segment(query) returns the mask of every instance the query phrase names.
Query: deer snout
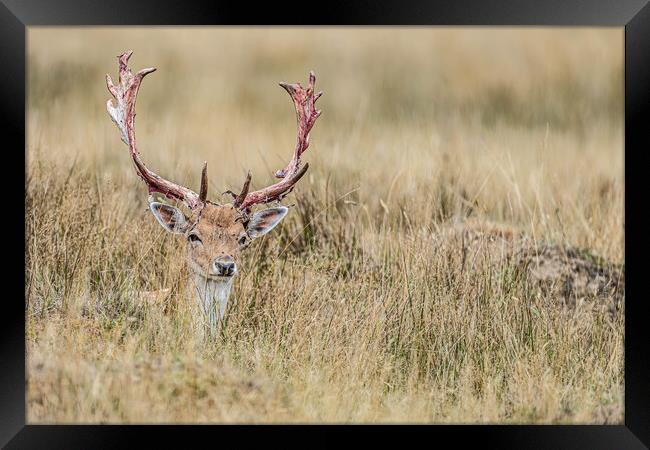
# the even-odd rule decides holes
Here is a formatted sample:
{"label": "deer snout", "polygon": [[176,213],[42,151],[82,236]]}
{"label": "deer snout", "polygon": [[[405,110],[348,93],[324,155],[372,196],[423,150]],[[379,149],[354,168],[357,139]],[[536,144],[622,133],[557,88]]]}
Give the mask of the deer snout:
{"label": "deer snout", "polygon": [[220,276],[224,276],[228,277],[236,275],[236,265],[232,257],[228,256],[224,256],[216,259],[213,263],[214,271],[216,275]]}

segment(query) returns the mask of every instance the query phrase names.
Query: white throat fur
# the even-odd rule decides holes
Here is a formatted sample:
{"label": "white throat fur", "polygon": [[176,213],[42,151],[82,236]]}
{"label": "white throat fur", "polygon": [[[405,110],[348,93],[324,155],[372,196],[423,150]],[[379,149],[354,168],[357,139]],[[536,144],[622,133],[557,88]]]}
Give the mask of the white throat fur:
{"label": "white throat fur", "polygon": [[205,322],[212,334],[217,331],[217,323],[223,318],[232,287],[233,277],[223,280],[210,279],[200,275],[195,275],[194,279],[196,298],[199,309],[205,318]]}

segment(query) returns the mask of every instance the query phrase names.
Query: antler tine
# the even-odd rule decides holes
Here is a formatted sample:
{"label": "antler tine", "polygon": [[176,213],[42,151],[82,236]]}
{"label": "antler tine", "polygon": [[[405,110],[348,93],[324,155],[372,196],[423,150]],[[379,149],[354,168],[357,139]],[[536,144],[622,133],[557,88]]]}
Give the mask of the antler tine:
{"label": "antler tine", "polygon": [[[297,134],[295,150],[292,158],[286,167],[276,172],[275,176],[283,180],[263,189],[249,193],[245,197],[240,203],[234,202],[233,205],[245,210],[258,203],[266,203],[281,199],[291,191],[296,183],[306,172],[308,168],[308,163],[301,170],[300,165],[301,156],[309,146],[309,134],[316,120],[322,112],[315,109],[315,102],[321,97],[322,91],[314,95],[315,76],[314,72],[310,70],[308,88],[303,88],[299,83],[291,84],[283,82],[279,83],[291,96],[296,111],[297,127]],[[247,179],[246,188],[250,180]]]}
{"label": "antler tine", "polygon": [[249,190],[251,179],[252,178],[250,172],[248,172],[243,186],[241,191],[239,195],[236,196],[233,202],[233,206],[237,208],[241,207],[240,206],[244,201],[245,200]]}
{"label": "antler tine", "polygon": [[207,171],[207,161],[205,161],[204,164],[202,171],[201,182],[201,186],[200,190],[199,197],[200,202],[205,203],[207,199],[208,184]]}
{"label": "antler tine", "polygon": [[115,99],[115,107],[111,98],[107,102],[107,110],[112,119],[120,130],[122,139],[129,147],[131,156],[137,172],[147,185],[150,194],[156,192],[160,193],[169,198],[182,201],[191,209],[197,208],[204,202],[207,195],[207,164],[203,167],[201,195],[183,186],[164,179],[148,169],[142,161],[136,146],[134,122],[135,118],[135,106],[137,95],[142,79],[148,74],[154,72],[156,68],[146,68],[139,71],[134,75],[128,66],[128,61],[133,52],[129,50],[118,56],[119,66],[119,84],[115,85],[110,76],[106,74],[106,81],[108,89]]}

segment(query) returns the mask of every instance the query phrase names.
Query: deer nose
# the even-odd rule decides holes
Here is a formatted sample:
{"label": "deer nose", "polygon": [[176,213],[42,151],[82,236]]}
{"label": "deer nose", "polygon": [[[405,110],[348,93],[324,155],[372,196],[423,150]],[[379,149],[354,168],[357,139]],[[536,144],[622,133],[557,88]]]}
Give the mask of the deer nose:
{"label": "deer nose", "polygon": [[216,274],[220,276],[233,276],[236,271],[236,266],[234,261],[232,257],[226,256],[227,257],[222,257],[214,261],[214,269]]}

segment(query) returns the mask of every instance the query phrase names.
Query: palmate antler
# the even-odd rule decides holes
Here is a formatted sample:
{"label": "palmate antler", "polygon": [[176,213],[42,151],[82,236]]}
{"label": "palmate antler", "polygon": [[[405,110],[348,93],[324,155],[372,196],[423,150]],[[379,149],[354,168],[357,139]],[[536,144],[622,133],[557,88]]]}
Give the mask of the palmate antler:
{"label": "palmate antler", "polygon": [[249,172],[240,194],[234,200],[232,205],[246,212],[255,204],[280,200],[290,192],[298,181],[306,172],[309,167],[307,163],[300,169],[300,158],[309,145],[309,134],[316,120],[322,112],[315,109],[315,103],[322,94],[322,92],[314,94],[315,74],[310,71],[308,88],[303,88],[300,83],[292,84],[281,82],[280,85],[290,94],[296,110],[297,124],[297,138],[296,145],[292,159],[285,168],[276,172],[275,176],[283,180],[260,190],[248,193],[251,177]]}
{"label": "palmate antler", "polygon": [[199,194],[185,187],[162,178],[147,168],[141,160],[136,145],[134,124],[135,116],[135,106],[137,95],[142,79],[148,74],[154,72],[156,68],[146,68],[138,71],[134,76],[127,64],[133,51],[127,51],[118,56],[119,64],[119,83],[116,87],[108,73],[106,77],[107,87],[115,99],[116,106],[113,106],[113,101],[109,99],[107,103],[107,111],[121,132],[122,139],[129,147],[131,156],[137,172],[147,185],[149,193],[160,193],[171,199],[180,200],[193,210],[203,205],[207,197],[207,163],[205,163],[202,171],[201,190]]}

